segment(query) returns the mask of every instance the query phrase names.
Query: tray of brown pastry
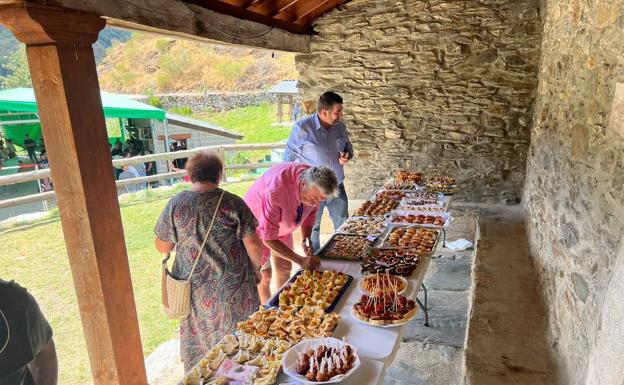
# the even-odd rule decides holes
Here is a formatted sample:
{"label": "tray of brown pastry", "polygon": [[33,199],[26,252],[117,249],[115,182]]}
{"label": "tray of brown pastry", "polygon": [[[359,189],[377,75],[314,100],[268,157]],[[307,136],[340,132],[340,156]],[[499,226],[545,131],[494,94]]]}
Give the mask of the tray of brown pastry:
{"label": "tray of brown pastry", "polygon": [[361,272],[365,274],[386,273],[404,277],[411,277],[415,270],[420,259],[417,251],[408,249],[371,249],[365,260],[361,262]]}
{"label": "tray of brown pastry", "polygon": [[397,208],[397,210],[408,211],[414,211],[431,212],[435,213],[436,212],[446,212],[446,207],[435,204],[416,205],[408,204],[400,204]]}
{"label": "tray of brown pastry", "polygon": [[382,234],[387,225],[384,217],[352,217],[345,221],[337,231],[337,233],[344,234],[363,235],[367,236],[372,235],[376,236]]}
{"label": "tray of brown pastry", "polygon": [[393,227],[383,240],[382,247],[387,248],[409,248],[415,250],[419,256],[424,256],[434,251],[439,238],[439,230],[430,229],[417,226],[410,226],[408,227]]}
{"label": "tray of brown pastry", "polygon": [[300,307],[289,305],[288,306],[272,307],[268,307],[260,306],[259,310],[252,314],[248,319],[237,324],[237,331],[264,338],[272,338],[276,337],[280,340],[295,343],[303,339],[332,336],[335,329],[341,317],[336,313],[326,313],[324,309],[316,306],[306,306]]}
{"label": "tray of brown pastry", "polygon": [[412,182],[407,181],[401,182],[394,180],[390,180],[383,184],[384,189],[388,190],[411,191],[419,191],[424,189],[424,187]]}
{"label": "tray of brown pastry", "polygon": [[434,205],[445,206],[449,198],[441,194],[428,192],[422,191],[424,192],[417,192],[407,193],[405,197],[402,199],[400,204],[425,205]]}
{"label": "tray of brown pastry", "polygon": [[342,234],[334,234],[322,248],[317,251],[316,255],[323,258],[327,258],[351,260],[355,260],[362,259],[365,254],[371,246],[373,242],[373,240],[366,236]]}
{"label": "tray of brown pastry", "polygon": [[390,199],[394,200],[399,201],[405,197],[407,193],[405,191],[397,190],[390,190],[382,189],[382,190],[376,193],[375,196],[376,199]]}
{"label": "tray of brown pastry", "polygon": [[446,195],[450,195],[454,194],[457,190],[456,182],[455,178],[447,177],[437,176],[435,177],[429,177],[426,184],[426,191],[432,193],[440,193]]}
{"label": "tray of brown pastry", "polygon": [[376,198],[376,199],[365,201],[355,212],[355,216],[382,216],[393,210],[398,204],[396,200],[384,198]]}
{"label": "tray of brown pastry", "polygon": [[417,211],[411,211],[395,210],[386,216],[388,223],[407,225],[412,225],[416,224],[425,227],[432,227],[437,228],[448,227],[450,224],[452,219],[450,214],[446,212],[436,213]]}
{"label": "tray of brown pastry", "polygon": [[410,182],[408,183],[418,184],[421,182],[422,178],[422,173],[418,172],[412,172],[404,170],[400,170],[395,174],[394,181],[397,183],[405,183]]}
{"label": "tray of brown pastry", "polygon": [[334,270],[314,271],[305,269],[297,272],[282,289],[279,293],[269,300],[268,305],[273,306],[291,305],[300,306],[317,306],[322,308],[327,312],[332,312],[340,300],[353,280],[351,276]]}

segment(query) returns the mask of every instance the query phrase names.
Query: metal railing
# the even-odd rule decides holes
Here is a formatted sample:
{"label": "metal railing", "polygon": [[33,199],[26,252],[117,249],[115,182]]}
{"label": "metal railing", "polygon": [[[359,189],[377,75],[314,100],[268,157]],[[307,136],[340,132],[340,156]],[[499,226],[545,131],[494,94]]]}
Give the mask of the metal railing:
{"label": "metal railing", "polygon": [[[113,167],[119,168],[125,165],[130,165],[155,161],[172,161],[176,159],[188,158],[201,151],[208,151],[216,153],[224,161],[224,170],[235,170],[267,168],[282,162],[271,162],[240,164],[225,164],[225,155],[229,152],[281,149],[285,148],[285,143],[269,143],[267,144],[237,144],[201,147],[194,149],[132,157],[112,160]],[[53,177],[48,168],[35,171],[26,172],[4,176],[0,176],[0,186],[5,186]],[[177,171],[129,179],[117,180],[116,184],[118,188],[127,186],[180,178],[186,176],[186,170]],[[12,207],[30,203],[46,201],[55,198],[54,190],[46,192],[13,198],[0,201],[0,209]]]}

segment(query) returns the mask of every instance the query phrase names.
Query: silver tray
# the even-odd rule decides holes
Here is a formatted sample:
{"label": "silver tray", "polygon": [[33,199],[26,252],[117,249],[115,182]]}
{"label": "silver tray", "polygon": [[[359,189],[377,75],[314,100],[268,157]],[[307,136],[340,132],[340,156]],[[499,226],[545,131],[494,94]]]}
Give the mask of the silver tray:
{"label": "silver tray", "polygon": [[404,246],[390,245],[386,243],[390,235],[394,229],[399,228],[409,228],[413,227],[420,228],[436,232],[437,236],[431,251],[421,256],[422,257],[426,257],[432,255],[435,251],[437,247],[441,237],[441,230],[437,228],[425,227],[416,224],[410,225],[406,225],[395,224],[389,225],[386,230],[378,240],[378,244],[377,248],[382,249],[413,249],[413,247],[408,246]]}
{"label": "silver tray", "polygon": [[[362,260],[367,253],[369,249],[373,247],[375,240],[379,237],[375,236],[368,236],[349,234],[344,234],[334,233],[330,238],[315,254],[317,256],[321,258],[326,259],[346,260],[355,261]],[[365,247],[360,255],[354,256],[343,256],[337,257],[324,255],[325,250],[333,241],[337,236],[367,238],[370,242],[369,246]]]}

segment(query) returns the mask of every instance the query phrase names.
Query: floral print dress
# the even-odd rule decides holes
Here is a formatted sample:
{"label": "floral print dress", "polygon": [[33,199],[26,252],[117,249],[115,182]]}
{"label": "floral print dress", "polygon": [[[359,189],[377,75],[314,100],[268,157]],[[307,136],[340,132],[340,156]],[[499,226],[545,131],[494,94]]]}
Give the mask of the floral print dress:
{"label": "floral print dress", "polygon": [[191,279],[191,314],[180,322],[180,353],[187,371],[191,368],[225,335],[234,332],[237,323],[244,320],[257,309],[260,303],[251,262],[242,241],[247,236],[254,233],[258,223],[252,212],[241,198],[225,191],[213,226],[201,256],[199,251],[220,197],[222,189],[206,192],[183,191],[172,198],[165,207],[155,227],[155,234],[159,239],[176,244],[176,256],[172,270],[173,276],[179,279],[187,279],[196,258],[200,258]]}

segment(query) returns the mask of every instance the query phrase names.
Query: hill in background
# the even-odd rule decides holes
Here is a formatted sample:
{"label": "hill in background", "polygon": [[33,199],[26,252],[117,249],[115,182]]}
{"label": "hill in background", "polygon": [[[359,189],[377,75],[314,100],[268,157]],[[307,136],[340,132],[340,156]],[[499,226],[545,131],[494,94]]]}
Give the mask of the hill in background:
{"label": "hill in background", "polygon": [[294,54],[231,46],[220,46],[188,40],[170,38],[138,32],[134,32],[131,39],[123,43],[114,43],[98,67],[100,85],[103,90],[114,92],[143,94],[152,93],[224,91],[248,91],[265,90],[282,80],[297,78],[294,61]]}

